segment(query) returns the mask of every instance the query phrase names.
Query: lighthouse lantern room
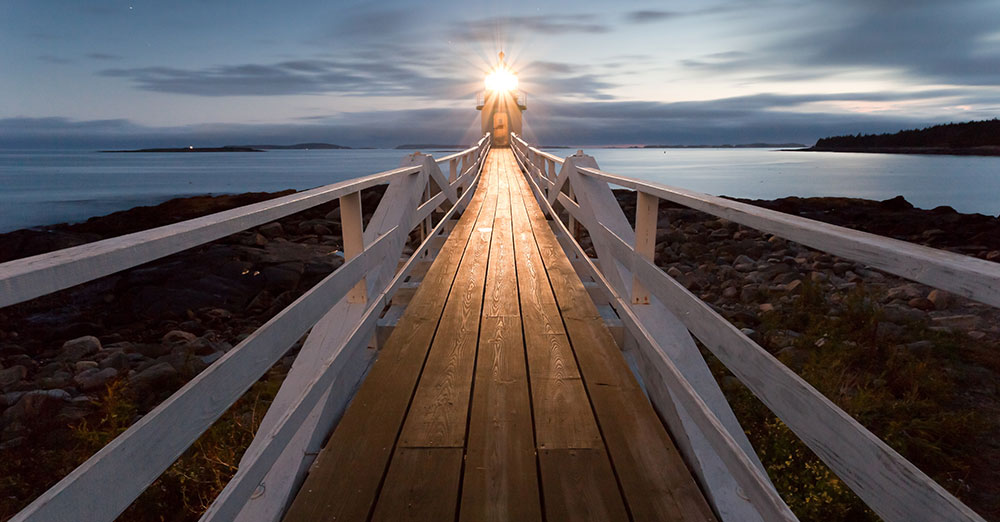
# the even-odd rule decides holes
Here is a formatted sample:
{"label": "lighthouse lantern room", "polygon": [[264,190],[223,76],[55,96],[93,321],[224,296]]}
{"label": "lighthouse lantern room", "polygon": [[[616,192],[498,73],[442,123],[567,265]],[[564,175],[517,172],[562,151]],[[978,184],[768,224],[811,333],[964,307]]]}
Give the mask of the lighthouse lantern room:
{"label": "lighthouse lantern room", "polygon": [[485,90],[481,92],[477,99],[477,109],[482,112],[482,133],[491,132],[493,147],[510,147],[510,133],[515,131],[519,136],[522,132],[522,112],[526,110],[526,96],[518,90],[518,79],[516,74],[506,63],[504,59],[504,53],[500,51],[498,64],[485,78]]}

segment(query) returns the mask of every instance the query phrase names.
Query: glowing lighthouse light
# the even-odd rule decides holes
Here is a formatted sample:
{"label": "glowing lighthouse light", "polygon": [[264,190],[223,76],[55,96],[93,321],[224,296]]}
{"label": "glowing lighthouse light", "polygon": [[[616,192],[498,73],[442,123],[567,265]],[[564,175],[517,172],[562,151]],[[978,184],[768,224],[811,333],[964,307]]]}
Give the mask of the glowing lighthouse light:
{"label": "glowing lighthouse light", "polygon": [[516,75],[501,64],[486,76],[485,81],[485,88],[490,91],[507,92],[516,90],[518,85],[518,79]]}

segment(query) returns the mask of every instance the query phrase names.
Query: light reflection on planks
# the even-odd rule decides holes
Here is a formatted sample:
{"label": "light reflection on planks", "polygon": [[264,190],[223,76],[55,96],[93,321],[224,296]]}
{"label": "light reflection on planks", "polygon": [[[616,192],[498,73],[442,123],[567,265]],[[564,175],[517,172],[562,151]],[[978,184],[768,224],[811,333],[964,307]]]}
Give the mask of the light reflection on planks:
{"label": "light reflection on planks", "polygon": [[713,520],[712,512],[638,385],[583,286],[558,245],[507,148],[491,150],[478,191],[427,274],[286,515],[286,520],[461,520],[465,521],[516,520]]}

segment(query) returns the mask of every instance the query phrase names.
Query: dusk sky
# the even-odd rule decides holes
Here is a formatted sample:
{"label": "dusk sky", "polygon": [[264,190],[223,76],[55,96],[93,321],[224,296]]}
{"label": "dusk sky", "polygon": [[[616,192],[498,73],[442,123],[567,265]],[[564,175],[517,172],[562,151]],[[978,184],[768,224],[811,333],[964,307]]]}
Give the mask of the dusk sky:
{"label": "dusk sky", "polygon": [[789,141],[808,143],[830,134],[889,131],[938,123],[998,117],[1000,110],[1000,1],[849,0],[845,1],[611,2],[491,2],[233,1],[70,1],[4,0],[0,10],[0,147],[89,147],[323,141],[355,146],[391,146],[408,142],[468,142],[479,132],[474,97],[499,49],[506,51],[528,97],[525,135],[542,144],[730,143]]}

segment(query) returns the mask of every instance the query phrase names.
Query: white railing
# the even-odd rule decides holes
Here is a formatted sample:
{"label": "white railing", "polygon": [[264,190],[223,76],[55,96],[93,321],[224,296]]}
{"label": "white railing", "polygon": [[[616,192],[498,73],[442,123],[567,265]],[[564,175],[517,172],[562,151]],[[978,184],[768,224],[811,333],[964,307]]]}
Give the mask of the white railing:
{"label": "white railing", "polygon": [[[940,520],[977,521],[984,520],[653,263],[659,199],[664,199],[809,246],[995,306],[1000,306],[1000,265],[994,263],[810,220],[703,194],[603,172],[592,157],[578,153],[563,159],[532,147],[516,135],[511,144],[540,205],[551,217],[559,241],[581,274],[597,281],[634,341],[625,348],[654,405],[669,424],[679,445],[718,513],[725,520],[781,520],[795,517],[778,497],[690,335],[696,337],[837,474],[874,511],[886,521]],[[638,192],[634,230],[614,196],[611,185],[632,189]],[[588,231],[598,258],[591,259],[575,239],[577,223]],[[554,205],[558,202],[568,214],[569,227],[556,216]]]}
{"label": "white railing", "polygon": [[[277,519],[319,446],[348,403],[371,358],[366,347],[374,336],[376,321],[417,261],[428,259],[450,230],[445,223],[470,202],[491,142],[487,134],[472,148],[437,160],[419,153],[409,154],[399,168],[167,226],[11,262],[0,264],[0,306],[21,302],[138,265],[339,198],[345,258],[346,262],[21,511],[11,520],[114,520],[302,336],[310,333],[234,476],[202,519]],[[361,190],[386,182],[388,186],[365,229],[362,225]],[[422,243],[400,268],[400,258],[411,231],[420,226]],[[435,224],[433,212],[440,207],[444,213]],[[448,164],[447,177],[438,165]]]}

